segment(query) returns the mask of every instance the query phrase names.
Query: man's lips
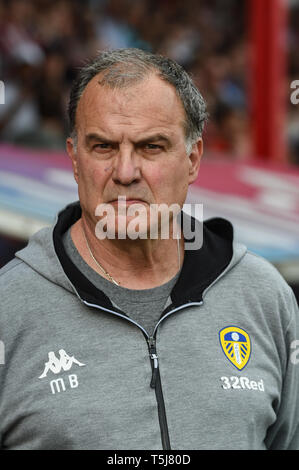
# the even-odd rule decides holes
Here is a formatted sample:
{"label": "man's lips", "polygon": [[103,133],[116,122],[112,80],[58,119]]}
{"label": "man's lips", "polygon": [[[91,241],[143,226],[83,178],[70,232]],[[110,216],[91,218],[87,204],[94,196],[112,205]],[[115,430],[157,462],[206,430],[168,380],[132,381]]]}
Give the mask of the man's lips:
{"label": "man's lips", "polygon": [[131,198],[121,198],[110,201],[109,203],[114,205],[117,204],[123,205],[124,204],[128,205],[135,204],[147,204],[147,202],[141,199]]}

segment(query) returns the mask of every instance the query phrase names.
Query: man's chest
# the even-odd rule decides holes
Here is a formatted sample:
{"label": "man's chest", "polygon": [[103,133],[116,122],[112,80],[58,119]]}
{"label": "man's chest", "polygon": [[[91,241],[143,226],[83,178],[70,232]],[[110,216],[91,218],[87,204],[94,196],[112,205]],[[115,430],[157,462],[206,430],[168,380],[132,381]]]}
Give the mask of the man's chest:
{"label": "man's chest", "polygon": [[[48,330],[42,341],[35,335],[27,333],[9,360],[6,378],[4,382],[2,406],[4,445],[14,448],[117,448],[161,448],[161,437],[157,396],[154,389],[150,387],[152,368],[147,340],[141,330],[127,321],[107,316],[94,318],[91,327],[79,325],[54,327],[54,323],[48,323]],[[271,339],[237,316],[228,322],[219,317],[217,322],[211,323],[194,308],[162,321],[157,331],[156,346],[163,397],[171,444],[175,448],[218,448],[232,443],[237,448],[252,444],[254,435],[256,447],[261,446],[267,429],[275,419],[274,407],[278,406],[281,384],[281,375],[277,355],[271,345]]]}

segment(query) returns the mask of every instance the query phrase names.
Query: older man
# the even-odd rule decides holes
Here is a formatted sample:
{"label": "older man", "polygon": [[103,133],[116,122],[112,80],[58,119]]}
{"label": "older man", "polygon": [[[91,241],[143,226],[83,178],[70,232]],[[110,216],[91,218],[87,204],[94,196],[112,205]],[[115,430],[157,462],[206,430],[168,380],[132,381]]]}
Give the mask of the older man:
{"label": "older man", "polygon": [[[233,229],[230,222],[220,218],[210,219],[202,224],[178,211],[166,213],[170,236],[161,236],[164,225],[161,213],[155,221],[152,217],[157,206],[182,208],[189,186],[197,177],[203,149],[202,134],[206,113],[204,100],[185,71],[171,59],[134,49],[103,52],[82,69],[72,89],[69,110],[71,131],[67,146],[79,192],[79,201],[68,206],[60,212],[53,227],[43,229],[31,238],[27,247],[0,271],[0,331],[5,350],[5,361],[0,367],[0,431],[2,448],[11,449],[299,449],[299,436],[297,343],[298,333],[298,310],[294,294],[274,267],[233,240]],[[203,238],[202,246],[187,250],[186,238],[177,235],[187,219]],[[135,213],[129,211],[135,205],[142,215],[132,229]]]}

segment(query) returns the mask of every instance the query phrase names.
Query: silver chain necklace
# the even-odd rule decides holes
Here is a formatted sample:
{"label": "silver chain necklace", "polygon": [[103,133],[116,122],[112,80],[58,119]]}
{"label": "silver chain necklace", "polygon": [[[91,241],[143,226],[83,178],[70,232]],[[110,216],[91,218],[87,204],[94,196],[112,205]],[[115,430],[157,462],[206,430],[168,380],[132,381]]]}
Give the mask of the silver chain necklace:
{"label": "silver chain necklace", "polygon": [[95,258],[92,252],[88,243],[87,238],[84,230],[82,226],[83,233],[88,250],[91,257],[95,263],[100,269],[109,279],[111,281],[118,286],[121,284],[115,280],[101,265]]}
{"label": "silver chain necklace", "polygon": [[[93,260],[95,263],[100,269],[109,279],[111,281],[116,285],[118,286],[121,284],[115,280],[103,267],[96,259],[93,254],[87,240],[87,238],[82,224],[82,229],[84,238],[90,255]],[[179,239],[177,239],[177,244],[178,262],[178,266],[180,270],[180,248]]]}

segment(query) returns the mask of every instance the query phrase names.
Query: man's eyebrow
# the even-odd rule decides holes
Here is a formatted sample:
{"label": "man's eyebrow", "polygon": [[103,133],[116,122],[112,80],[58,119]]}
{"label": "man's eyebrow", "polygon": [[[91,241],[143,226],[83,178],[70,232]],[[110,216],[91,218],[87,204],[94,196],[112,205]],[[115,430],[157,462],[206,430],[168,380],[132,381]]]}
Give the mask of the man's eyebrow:
{"label": "man's eyebrow", "polygon": [[106,143],[113,143],[112,141],[101,135],[97,133],[90,133],[85,136],[85,144],[88,145],[94,141],[100,141]]}
{"label": "man's eyebrow", "polygon": [[[171,145],[171,141],[166,135],[158,133],[159,134],[155,134],[144,137],[139,140],[138,139],[135,143],[138,145],[142,145],[146,143],[152,142],[156,142],[160,141],[165,142],[166,145]],[[87,146],[94,142],[94,141],[113,144],[115,142],[97,133],[90,133],[85,136],[85,143]]]}
{"label": "man's eyebrow", "polygon": [[171,141],[166,135],[162,134],[152,134],[154,135],[150,135],[141,139],[136,142],[139,145],[145,144],[145,143],[162,141],[169,145],[171,144]]}

